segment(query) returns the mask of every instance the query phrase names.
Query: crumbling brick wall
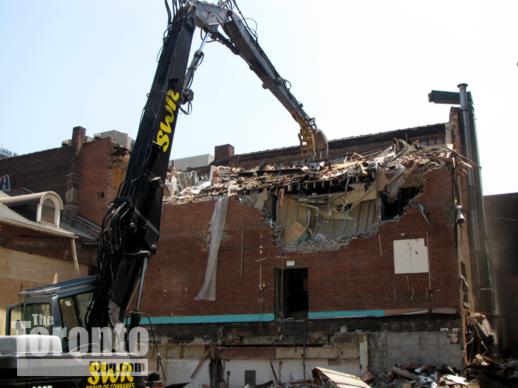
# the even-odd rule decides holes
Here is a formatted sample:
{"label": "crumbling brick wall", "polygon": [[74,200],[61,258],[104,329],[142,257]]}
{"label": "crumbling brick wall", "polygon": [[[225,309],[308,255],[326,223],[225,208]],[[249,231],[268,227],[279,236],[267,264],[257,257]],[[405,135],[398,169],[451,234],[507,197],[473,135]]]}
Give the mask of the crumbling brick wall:
{"label": "crumbling brick wall", "polygon": [[[447,168],[429,172],[426,176],[423,193],[416,197],[413,203],[423,204],[430,227],[417,207],[410,205],[401,219],[382,223],[377,234],[372,237],[355,239],[347,246],[331,252],[299,252],[281,253],[275,243],[271,228],[259,210],[241,204],[234,200],[229,205],[224,234],[219,253],[216,302],[194,300],[203,283],[207,260],[207,230],[214,205],[214,201],[209,201],[178,205],[167,205],[164,209],[159,252],[152,260],[147,276],[144,298],[144,309],[153,316],[264,313],[274,313],[274,269],[283,267],[287,260],[294,261],[296,267],[308,267],[309,311],[342,311],[379,309],[393,312],[416,309],[448,308],[452,311],[458,307],[457,270],[452,181],[451,171]],[[394,274],[393,240],[425,238],[429,252],[430,273]],[[262,304],[260,301],[258,287],[261,281],[265,285]]]}
{"label": "crumbling brick wall", "polygon": [[127,166],[127,158],[122,155],[120,156],[114,155],[113,144],[109,138],[102,138],[86,143],[82,147],[80,157],[80,172],[82,179],[79,189],[79,211],[81,215],[99,224],[100,224],[109,204],[115,197],[118,188],[124,177]]}
{"label": "crumbling brick wall", "polygon": [[[128,152],[117,151],[109,138],[100,138],[82,144],[79,155],[79,168],[80,180],[78,198],[79,196],[79,214],[95,222],[100,224],[108,206],[115,196],[119,186],[125,175],[128,159]],[[33,192],[56,191],[65,202],[67,176],[71,171],[71,164],[72,150],[70,146],[62,147],[0,160],[0,176],[9,175],[12,190],[28,189]]]}

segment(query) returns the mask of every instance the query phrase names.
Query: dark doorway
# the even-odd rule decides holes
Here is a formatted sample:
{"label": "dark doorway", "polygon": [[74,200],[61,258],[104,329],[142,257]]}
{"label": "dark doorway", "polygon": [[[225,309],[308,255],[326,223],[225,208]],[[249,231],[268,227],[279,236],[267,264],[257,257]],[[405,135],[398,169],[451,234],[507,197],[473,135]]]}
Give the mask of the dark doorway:
{"label": "dark doorway", "polygon": [[275,292],[276,296],[275,301],[275,306],[276,316],[280,318],[295,318],[299,319],[307,317],[308,309],[308,268],[291,268],[289,269],[275,269]]}

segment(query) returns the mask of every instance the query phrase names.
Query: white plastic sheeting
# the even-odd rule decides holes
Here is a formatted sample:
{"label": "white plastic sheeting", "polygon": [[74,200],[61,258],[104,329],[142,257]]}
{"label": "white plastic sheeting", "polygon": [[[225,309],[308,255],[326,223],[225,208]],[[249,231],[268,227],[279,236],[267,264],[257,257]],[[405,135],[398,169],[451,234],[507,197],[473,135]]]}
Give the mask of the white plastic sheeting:
{"label": "white plastic sheeting", "polygon": [[203,285],[196,297],[195,300],[199,300],[216,301],[216,281],[217,275],[218,255],[219,249],[223,235],[228,205],[228,196],[218,198],[216,202],[214,208],[209,228],[210,236],[210,243],[206,271]]}

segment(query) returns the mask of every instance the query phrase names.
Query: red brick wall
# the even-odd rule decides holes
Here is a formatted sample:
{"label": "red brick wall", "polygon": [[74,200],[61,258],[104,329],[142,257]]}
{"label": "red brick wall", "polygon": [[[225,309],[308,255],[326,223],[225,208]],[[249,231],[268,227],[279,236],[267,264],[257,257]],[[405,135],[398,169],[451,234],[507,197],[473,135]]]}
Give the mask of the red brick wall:
{"label": "red brick wall", "polygon": [[[97,223],[101,222],[109,204],[116,194],[118,187],[124,178],[127,165],[127,156],[113,156],[113,146],[109,138],[93,140],[82,145],[79,157],[79,168],[82,179],[79,189],[79,214]],[[26,188],[34,192],[47,191],[51,190],[57,192],[65,203],[66,193],[66,176],[71,170],[71,146],[62,147],[1,160],[0,161],[0,175],[10,175],[12,190]]]}
{"label": "red brick wall", "polygon": [[494,274],[493,281],[496,287],[496,294],[498,302],[498,313],[499,317],[498,326],[501,327],[499,340],[505,356],[518,357],[518,324],[516,320],[518,313],[518,301],[516,297],[518,290],[518,241],[516,237],[517,233],[518,205],[518,193],[484,196],[489,246]]}
{"label": "red brick wall", "polygon": [[80,172],[82,179],[79,188],[79,213],[83,216],[99,224],[100,224],[110,202],[116,193],[112,188],[112,167],[113,169],[112,150],[113,146],[109,138],[95,139],[94,141],[83,144],[80,155]]}
{"label": "red brick wall", "polygon": [[[164,207],[159,254],[152,259],[147,276],[144,297],[144,310],[153,315],[196,315],[274,312],[274,268],[280,268],[283,258],[296,261],[296,267],[307,267],[309,275],[309,311],[317,311],[449,307],[458,307],[456,254],[452,198],[451,172],[445,169],[431,172],[426,177],[424,192],[413,201],[423,204],[432,227],[428,226],[417,207],[409,207],[400,221],[385,222],[380,226],[381,248],[378,235],[371,238],[353,240],[350,245],[334,252],[304,253],[290,253],[279,258],[270,228],[259,211],[231,200],[228,209],[224,236],[219,253],[216,302],[194,300],[203,283],[208,253],[206,241],[208,225],[214,205],[213,201],[179,205],[168,205]],[[429,274],[394,275],[393,239],[427,238],[429,246],[430,279],[434,295],[427,293]],[[262,267],[262,281],[265,285],[263,306],[258,303],[258,290],[260,266]],[[242,230],[244,243],[244,277],[240,276],[241,270]]]}
{"label": "red brick wall", "polygon": [[57,192],[64,200],[66,188],[65,181],[65,176],[69,171],[69,167],[71,152],[71,147],[63,147],[32,153],[11,158],[0,160],[0,176],[9,175],[11,180],[11,189],[16,189],[27,188],[34,192],[47,191],[51,190]]}
{"label": "red brick wall", "polygon": [[[0,223],[0,246],[4,248],[47,257],[73,262],[73,257],[71,242],[70,238],[53,236],[26,228],[13,226],[12,225]],[[95,251],[95,246],[86,246],[81,244],[81,240],[76,240],[76,251],[79,262],[85,264],[92,265]]]}

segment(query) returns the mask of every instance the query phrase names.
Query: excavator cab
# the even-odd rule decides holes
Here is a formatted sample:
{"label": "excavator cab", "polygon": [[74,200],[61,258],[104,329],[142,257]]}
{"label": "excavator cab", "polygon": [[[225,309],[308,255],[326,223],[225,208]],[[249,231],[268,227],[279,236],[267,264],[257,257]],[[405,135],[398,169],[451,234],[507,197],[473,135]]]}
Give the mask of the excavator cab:
{"label": "excavator cab", "polygon": [[68,346],[67,334],[73,327],[85,327],[85,317],[92,300],[96,282],[96,276],[90,276],[25,290],[19,293],[23,299],[20,303],[8,305],[6,311],[6,324],[5,331],[6,335],[22,335],[34,333],[60,336],[63,351],[69,351]]}

